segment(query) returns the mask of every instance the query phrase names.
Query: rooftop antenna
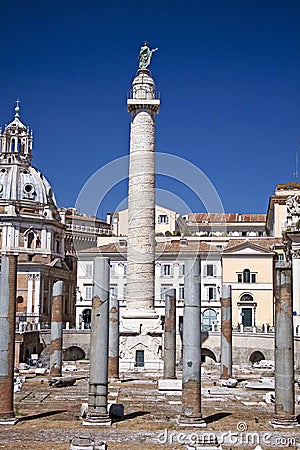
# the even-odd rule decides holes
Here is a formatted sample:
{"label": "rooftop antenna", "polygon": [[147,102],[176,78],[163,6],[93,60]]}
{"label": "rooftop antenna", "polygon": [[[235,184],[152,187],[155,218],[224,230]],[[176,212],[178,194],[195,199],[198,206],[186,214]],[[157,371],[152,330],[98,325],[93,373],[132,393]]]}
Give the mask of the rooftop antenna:
{"label": "rooftop antenna", "polygon": [[294,174],[296,183],[298,183],[299,179],[299,150],[297,150],[296,153],[296,165]]}

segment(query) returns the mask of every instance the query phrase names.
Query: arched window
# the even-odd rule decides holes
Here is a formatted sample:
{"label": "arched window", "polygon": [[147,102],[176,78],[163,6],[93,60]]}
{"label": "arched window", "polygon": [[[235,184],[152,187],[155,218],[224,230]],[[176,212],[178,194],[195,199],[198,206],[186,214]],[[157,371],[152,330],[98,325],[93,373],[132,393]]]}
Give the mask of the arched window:
{"label": "arched window", "polygon": [[241,302],[253,302],[253,296],[251,294],[247,293],[245,294],[243,294],[240,299]]}
{"label": "arched window", "polygon": [[202,319],[202,331],[212,331],[213,327],[213,325],[216,325],[217,323],[217,314],[215,310],[211,309],[207,309],[203,312]]}
{"label": "arched window", "polygon": [[39,235],[36,230],[32,229],[34,228],[28,228],[24,233],[24,247],[30,249],[35,249],[38,247],[40,247],[40,239]]}
{"label": "arched window", "polygon": [[248,269],[244,269],[243,274],[243,282],[246,283],[250,283],[250,270]]}
{"label": "arched window", "polygon": [[240,283],[256,283],[257,273],[255,272],[249,272],[251,271],[247,268],[242,271],[244,272],[237,272],[237,282]]}
{"label": "arched window", "polygon": [[61,249],[61,241],[60,236],[56,236],[55,238],[54,245],[54,249],[55,253],[60,253]]}
{"label": "arched window", "polygon": [[12,139],[11,142],[11,153],[14,153],[15,151],[15,146],[16,148],[15,143],[15,139]]}
{"label": "arched window", "polygon": [[[22,296],[17,296],[16,300],[16,304],[17,312],[19,313],[23,313],[24,311],[24,297]],[[20,317],[19,315],[19,319],[20,321]]]}
{"label": "arched window", "polygon": [[35,238],[35,236],[33,232],[29,232],[27,235],[27,248],[32,248],[30,249],[34,248]]}

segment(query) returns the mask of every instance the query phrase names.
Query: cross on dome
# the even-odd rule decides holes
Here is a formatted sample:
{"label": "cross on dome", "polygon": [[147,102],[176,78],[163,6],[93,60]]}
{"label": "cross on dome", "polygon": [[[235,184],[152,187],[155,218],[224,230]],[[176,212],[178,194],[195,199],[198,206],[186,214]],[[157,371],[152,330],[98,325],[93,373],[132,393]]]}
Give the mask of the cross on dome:
{"label": "cross on dome", "polygon": [[20,104],[20,100],[17,98],[15,102],[16,103],[15,112],[16,112],[15,117],[19,117],[19,113],[20,109],[19,104]]}

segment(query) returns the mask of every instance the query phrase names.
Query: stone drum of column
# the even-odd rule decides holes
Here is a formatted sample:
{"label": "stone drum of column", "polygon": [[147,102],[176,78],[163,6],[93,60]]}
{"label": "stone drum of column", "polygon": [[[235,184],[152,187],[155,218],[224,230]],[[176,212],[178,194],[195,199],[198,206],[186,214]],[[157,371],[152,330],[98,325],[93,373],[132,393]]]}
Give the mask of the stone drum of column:
{"label": "stone drum of column", "polygon": [[59,280],[53,284],[52,302],[51,325],[51,332],[50,355],[50,377],[56,377],[62,375],[62,356],[63,334],[63,326],[62,322],[63,314],[63,302],[64,282]]}
{"label": "stone drum of column", "polygon": [[119,303],[117,295],[110,295],[109,304],[109,343],[108,366],[108,374],[110,378],[119,378]]}
{"label": "stone drum of column", "polygon": [[85,425],[110,425],[111,421],[107,412],[108,378],[108,347],[109,325],[109,293],[110,271],[110,262],[108,258],[96,257],[94,261],[94,283],[92,305],[90,348],[90,373],[89,382],[88,411],[87,416],[83,423]]}
{"label": "stone drum of column", "polygon": [[164,333],[164,379],[176,379],[176,289],[170,289],[165,296],[165,310]]}
{"label": "stone drum of column", "polygon": [[232,376],[232,306],[231,289],[231,285],[223,285],[221,295],[221,373],[220,378],[227,379]]}
{"label": "stone drum of column", "polygon": [[200,262],[197,257],[195,260],[185,260],[185,279],[184,290],[185,288],[183,327],[183,346],[182,391],[182,414],[180,418],[180,425],[193,426],[206,426],[201,413],[201,312],[200,289]]}
{"label": "stone drum of column", "polygon": [[293,308],[291,278],[291,262],[277,262],[275,266],[276,277],[275,296],[275,413],[271,423],[274,428],[279,427],[294,427],[298,425],[295,415],[295,399],[294,376],[294,353],[293,330]]}
{"label": "stone drum of column", "polygon": [[15,424],[17,419],[14,419],[13,395],[14,389],[14,364],[15,342],[15,326],[16,304],[17,258],[16,255],[1,254],[1,261],[0,294],[0,367],[0,423]]}

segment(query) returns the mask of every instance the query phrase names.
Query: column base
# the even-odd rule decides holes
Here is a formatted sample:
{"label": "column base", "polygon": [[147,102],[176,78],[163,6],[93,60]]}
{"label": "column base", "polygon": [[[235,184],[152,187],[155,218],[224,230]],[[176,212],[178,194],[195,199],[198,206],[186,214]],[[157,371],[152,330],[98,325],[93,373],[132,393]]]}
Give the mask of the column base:
{"label": "column base", "polygon": [[155,310],[156,309],[144,309],[140,308],[142,309],[126,309],[126,310],[122,312],[122,318],[127,319],[157,319],[160,317],[159,316]]}
{"label": "column base", "polygon": [[121,383],[121,380],[119,376],[109,376],[109,383],[113,383],[118,382],[116,383]]}
{"label": "column base", "polygon": [[71,442],[70,450],[96,450],[94,449],[101,450],[106,450],[107,448],[106,442],[100,442],[102,443],[96,445],[94,441],[94,439],[89,436],[77,436],[79,437],[74,437]]}
{"label": "column base", "polygon": [[189,416],[181,415],[178,420],[177,422],[179,426],[184,427],[200,427],[204,428],[208,426],[207,425],[205,421],[201,415],[197,416]]}
{"label": "column base", "polygon": [[87,426],[111,426],[112,422],[111,419],[107,413],[106,414],[88,413],[86,418],[83,420],[82,425]]}
{"label": "column base", "polygon": [[168,379],[159,379],[158,382],[158,390],[163,393],[177,395],[182,395],[182,379],[170,378]]}
{"label": "column base", "polygon": [[7,418],[1,418],[0,416],[0,425],[14,425],[20,420],[16,418],[15,417]]}
{"label": "column base", "polygon": [[268,423],[275,429],[276,428],[299,428],[300,426],[296,418],[296,416],[274,416],[272,420]]}

